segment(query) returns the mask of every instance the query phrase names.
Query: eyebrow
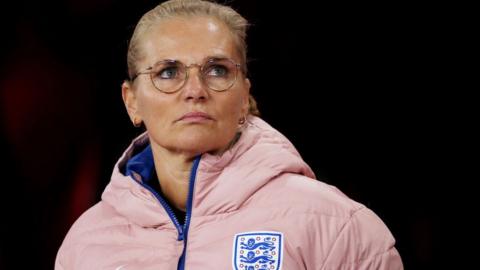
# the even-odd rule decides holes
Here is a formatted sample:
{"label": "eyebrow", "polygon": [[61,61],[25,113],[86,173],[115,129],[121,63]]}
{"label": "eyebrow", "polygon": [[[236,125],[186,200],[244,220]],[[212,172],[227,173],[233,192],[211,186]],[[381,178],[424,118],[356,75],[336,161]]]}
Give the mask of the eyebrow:
{"label": "eyebrow", "polygon": [[[200,62],[200,63],[204,63],[208,61],[208,60],[217,59],[231,59],[235,62],[238,62],[231,57],[221,54],[213,54],[215,55],[210,55],[203,58]],[[177,59],[171,58],[164,58],[164,59],[157,61],[152,65],[150,65],[150,67],[154,67],[159,63],[165,61],[176,61],[181,62],[185,64],[184,62]],[[191,64],[190,62],[189,64]]]}
{"label": "eyebrow", "polygon": [[231,59],[235,61],[233,58],[225,55],[219,54],[215,54],[217,55],[213,55],[205,57],[202,61],[204,62],[210,59]]}

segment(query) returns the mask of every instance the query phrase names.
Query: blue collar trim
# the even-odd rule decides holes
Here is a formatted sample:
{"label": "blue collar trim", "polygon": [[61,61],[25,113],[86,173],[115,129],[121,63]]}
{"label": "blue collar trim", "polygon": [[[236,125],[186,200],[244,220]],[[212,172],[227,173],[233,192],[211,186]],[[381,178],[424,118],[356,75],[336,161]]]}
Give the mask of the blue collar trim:
{"label": "blue collar trim", "polygon": [[126,165],[126,175],[136,179],[133,174],[134,173],[140,175],[143,183],[148,183],[152,177],[154,170],[154,163],[152,149],[150,143],[146,148],[139,153],[134,156],[130,159],[128,161]]}

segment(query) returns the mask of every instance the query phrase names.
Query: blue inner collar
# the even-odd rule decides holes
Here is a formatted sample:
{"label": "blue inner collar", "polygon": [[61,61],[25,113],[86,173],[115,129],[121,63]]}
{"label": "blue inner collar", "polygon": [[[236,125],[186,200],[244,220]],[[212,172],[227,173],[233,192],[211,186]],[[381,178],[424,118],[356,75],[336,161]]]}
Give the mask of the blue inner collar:
{"label": "blue inner collar", "polygon": [[126,165],[126,175],[131,177],[135,179],[133,173],[140,175],[143,183],[148,183],[151,179],[153,175],[154,171],[154,163],[152,150],[150,144],[149,144],[139,153],[134,156],[130,159],[128,161]]}

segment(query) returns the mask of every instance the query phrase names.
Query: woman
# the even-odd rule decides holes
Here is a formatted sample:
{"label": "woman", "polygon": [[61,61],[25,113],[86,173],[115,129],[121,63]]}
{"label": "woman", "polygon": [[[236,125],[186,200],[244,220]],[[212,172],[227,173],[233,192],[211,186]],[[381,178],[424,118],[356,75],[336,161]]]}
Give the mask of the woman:
{"label": "woman", "polygon": [[135,29],[128,52],[129,80],[122,85],[122,94],[128,114],[135,126],[145,125],[147,131],[135,140],[116,164],[111,181],[102,195],[102,201],[83,214],[70,230],[59,251],[55,269],[244,269],[402,269],[401,259],[394,247],[394,239],[380,219],[364,206],[351,200],[333,187],[314,180],[314,174],[287,139],[257,116],[254,100],[249,96],[250,82],[246,76],[246,20],[229,7],[201,0],[170,0],[158,6],[144,15]]}

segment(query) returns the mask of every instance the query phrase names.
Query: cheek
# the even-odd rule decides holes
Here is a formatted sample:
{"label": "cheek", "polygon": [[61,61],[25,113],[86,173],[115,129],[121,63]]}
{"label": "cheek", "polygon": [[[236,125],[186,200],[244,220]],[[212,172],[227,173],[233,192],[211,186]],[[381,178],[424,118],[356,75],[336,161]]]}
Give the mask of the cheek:
{"label": "cheek", "polygon": [[225,113],[224,115],[231,117],[229,118],[234,118],[238,120],[241,117],[243,105],[243,101],[242,96],[240,93],[236,93],[236,95],[232,95],[230,96],[222,103],[223,109]]}
{"label": "cheek", "polygon": [[238,99],[229,99],[229,100],[221,103],[221,107],[218,114],[220,115],[223,121],[222,125],[223,127],[222,128],[230,129],[234,129],[237,127],[238,121],[241,117],[241,101],[240,103]]}
{"label": "cheek", "polygon": [[243,103],[242,98],[240,94],[230,96],[228,99],[221,101],[221,108],[218,113],[222,118],[222,122],[219,128],[219,136],[226,137],[222,139],[229,141],[234,135],[238,130],[239,126],[239,120],[242,118],[243,112],[242,113]]}
{"label": "cheek", "polygon": [[169,109],[168,102],[162,99],[158,96],[154,94],[148,92],[144,94],[139,98],[139,111],[144,122],[147,127],[151,127],[160,128],[165,125],[161,124],[167,121]]}

